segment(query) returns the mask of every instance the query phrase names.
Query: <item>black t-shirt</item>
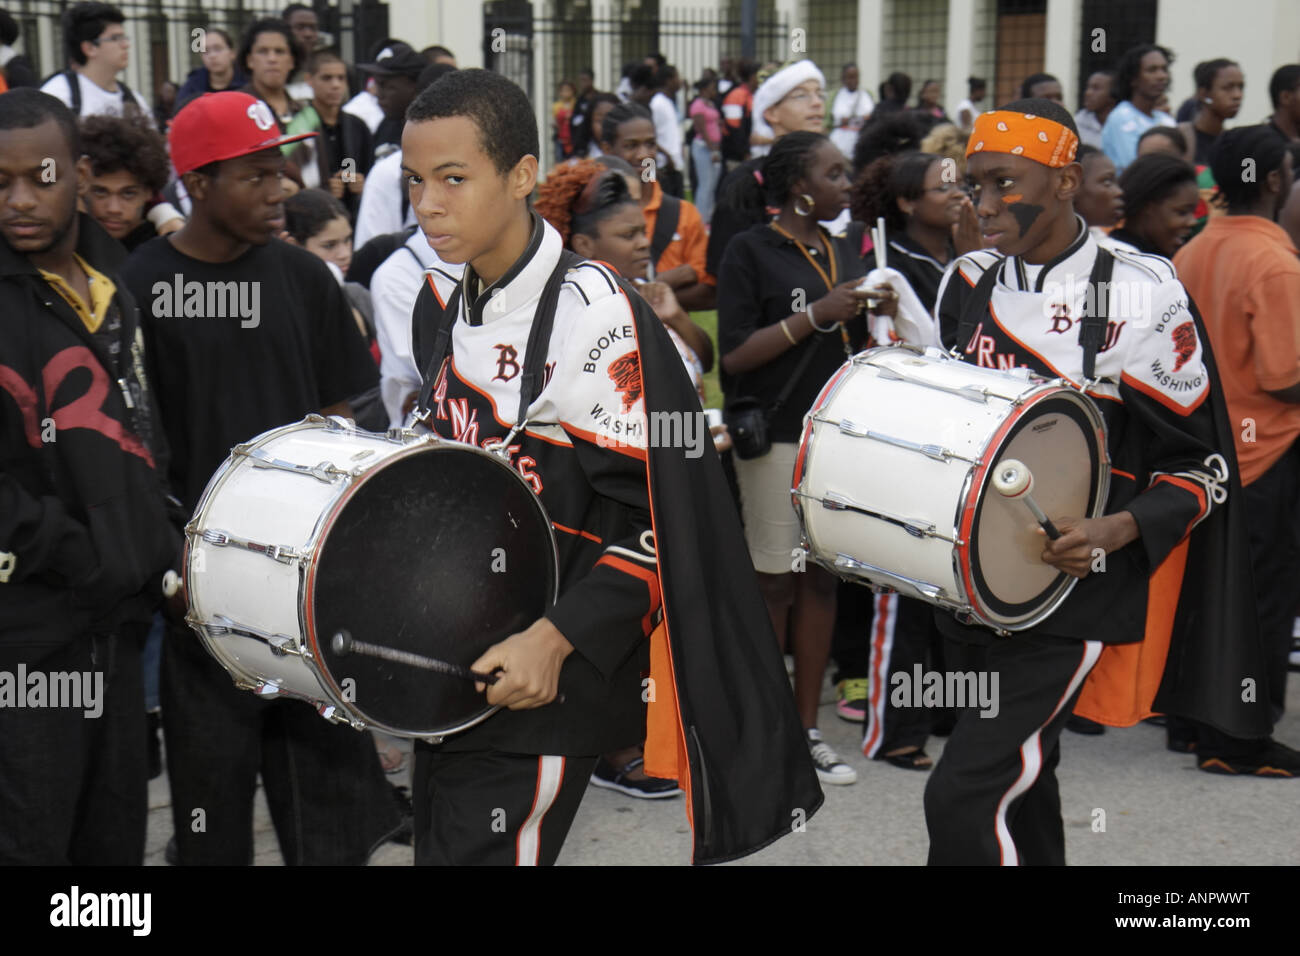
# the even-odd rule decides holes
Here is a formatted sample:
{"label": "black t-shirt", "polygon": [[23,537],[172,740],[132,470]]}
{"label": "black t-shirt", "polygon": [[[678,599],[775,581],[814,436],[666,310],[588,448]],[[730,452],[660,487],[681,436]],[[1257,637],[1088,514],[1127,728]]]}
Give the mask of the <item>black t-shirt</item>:
{"label": "black t-shirt", "polygon": [[[756,330],[776,323],[827,294],[827,284],[793,242],[768,225],[758,225],[738,235],[728,244],[718,276],[718,351],[723,356],[738,347]],[[729,401],[752,396],[770,408],[793,374],[807,349],[818,350],[792,389],[782,408],[768,423],[772,442],[798,442],[802,428],[802,419],[824,384],[847,359],[843,339],[838,329],[833,333],[811,335],[763,366],[735,376],[722,373],[722,385]],[[844,240],[828,237],[837,260],[837,283],[865,276],[862,260]],[[866,324],[861,317],[847,323],[851,348],[856,351],[866,342]],[[822,269],[831,274],[827,264],[821,261]],[[797,290],[804,290],[801,298],[796,300]]]}
{"label": "black t-shirt", "polygon": [[[232,446],[365,391],[377,384],[377,369],[339,287],[323,262],[312,254],[277,240],[253,248],[229,263],[206,263],[183,255],[163,236],[135,250],[121,272],[140,309],[152,381],[172,454],[170,475],[173,491],[193,509],[213,472],[227,457]],[[179,309],[175,303],[177,283],[184,284]]]}

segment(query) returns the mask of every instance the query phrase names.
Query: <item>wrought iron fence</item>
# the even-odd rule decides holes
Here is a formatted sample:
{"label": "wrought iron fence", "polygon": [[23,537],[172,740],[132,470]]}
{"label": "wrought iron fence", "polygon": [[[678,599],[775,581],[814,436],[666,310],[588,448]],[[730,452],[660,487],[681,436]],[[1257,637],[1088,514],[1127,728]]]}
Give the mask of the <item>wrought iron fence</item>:
{"label": "wrought iron fence", "polygon": [[[158,88],[166,79],[180,83],[189,71],[201,64],[193,30],[222,27],[236,37],[256,19],[279,16],[287,0],[117,0],[116,5],[126,17],[125,28],[131,44],[131,58],[125,74],[126,82],[153,102]],[[67,67],[60,23],[61,13],[69,4],[60,0],[7,0],[5,7],[20,25],[24,49],[42,78]],[[379,0],[355,0],[350,17],[345,18],[336,2],[317,2],[310,4],[316,10],[323,38],[336,43],[346,31],[351,33],[358,59],[374,42],[388,35],[388,7]]]}

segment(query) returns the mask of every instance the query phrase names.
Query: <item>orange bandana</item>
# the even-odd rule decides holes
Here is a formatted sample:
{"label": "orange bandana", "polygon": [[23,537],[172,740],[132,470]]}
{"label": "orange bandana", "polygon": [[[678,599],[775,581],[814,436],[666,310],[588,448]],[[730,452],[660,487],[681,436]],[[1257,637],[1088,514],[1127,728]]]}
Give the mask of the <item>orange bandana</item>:
{"label": "orange bandana", "polygon": [[1052,168],[1058,168],[1074,161],[1079,145],[1079,137],[1062,124],[1038,115],[1004,110],[996,110],[980,114],[976,119],[968,141],[967,158],[976,153],[999,153],[1020,155]]}

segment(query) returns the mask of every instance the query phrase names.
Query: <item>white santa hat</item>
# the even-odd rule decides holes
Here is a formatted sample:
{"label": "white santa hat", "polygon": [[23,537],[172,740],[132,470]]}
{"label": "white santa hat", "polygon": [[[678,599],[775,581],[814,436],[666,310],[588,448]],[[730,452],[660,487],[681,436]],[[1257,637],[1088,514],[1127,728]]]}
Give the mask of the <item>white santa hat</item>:
{"label": "white santa hat", "polygon": [[804,59],[788,66],[773,74],[759,86],[754,95],[752,111],[752,130],[754,134],[770,139],[774,137],[774,132],[763,116],[765,111],[779,102],[798,86],[811,79],[816,80],[821,87],[825,87],[824,75],[810,59]]}

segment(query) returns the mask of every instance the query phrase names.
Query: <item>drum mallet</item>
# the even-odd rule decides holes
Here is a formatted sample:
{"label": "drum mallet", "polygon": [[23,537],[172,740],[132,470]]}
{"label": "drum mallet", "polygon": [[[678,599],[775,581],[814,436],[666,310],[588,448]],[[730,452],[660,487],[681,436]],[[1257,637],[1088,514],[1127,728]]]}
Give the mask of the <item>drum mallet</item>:
{"label": "drum mallet", "polygon": [[1028,467],[1017,459],[1007,459],[997,465],[993,478],[993,486],[1003,497],[1022,500],[1051,540],[1060,539],[1061,533],[1038,505],[1031,493],[1034,481],[1032,473]]}
{"label": "drum mallet", "polygon": [[340,630],[332,636],[331,647],[335,654],[342,656],[353,653],[374,657],[467,680],[493,685],[499,678],[497,673],[484,674],[460,665],[398,649],[354,640],[348,630]]}

